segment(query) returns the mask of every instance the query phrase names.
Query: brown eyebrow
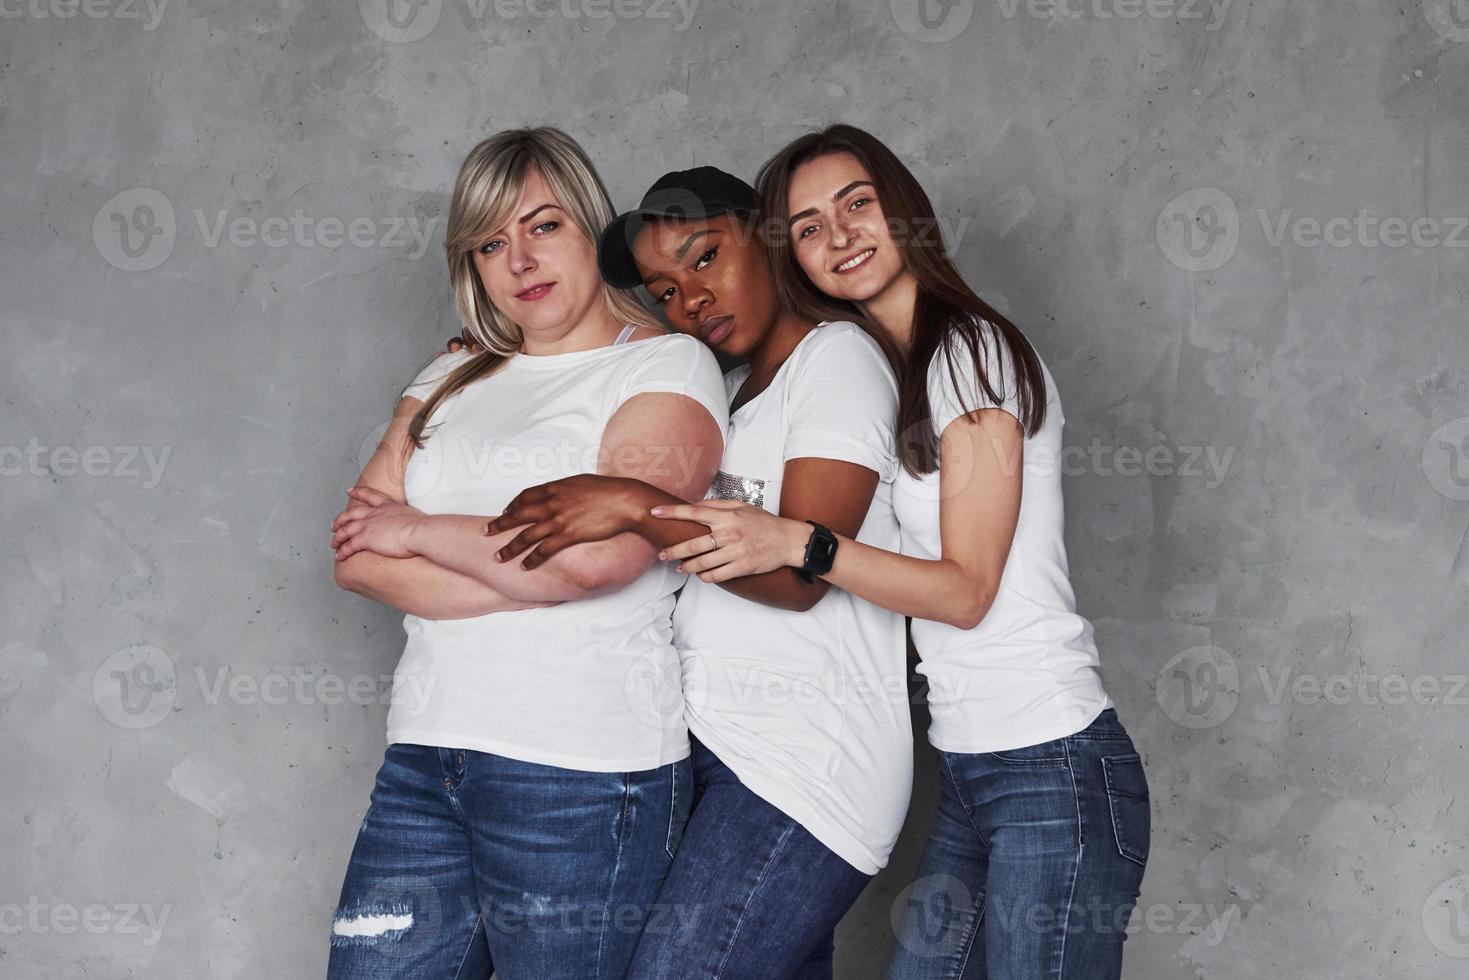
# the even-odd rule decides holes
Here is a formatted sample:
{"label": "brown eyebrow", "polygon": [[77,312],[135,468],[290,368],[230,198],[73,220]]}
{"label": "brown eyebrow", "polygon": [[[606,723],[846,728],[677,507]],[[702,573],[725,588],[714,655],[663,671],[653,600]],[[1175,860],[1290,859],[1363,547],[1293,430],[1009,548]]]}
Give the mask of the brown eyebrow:
{"label": "brown eyebrow", "polygon": [[[675,258],[681,262],[697,238],[711,234],[713,230],[705,228],[691,233],[675,253]],[[643,284],[647,286],[657,279],[666,277],[665,273],[660,272],[643,280]]]}
{"label": "brown eyebrow", "polygon": [[[873,187],[872,181],[858,180],[850,183],[842,188],[832,195],[831,200],[835,202],[840,200],[857,188],[862,186]],[[816,209],[810,208],[791,216],[787,224],[793,224],[800,220],[816,214]]]}
{"label": "brown eyebrow", "polygon": [[542,211],[551,208],[562,210],[559,206],[553,203],[547,203],[539,206],[530,212],[518,219],[517,224],[523,224],[529,221]]}

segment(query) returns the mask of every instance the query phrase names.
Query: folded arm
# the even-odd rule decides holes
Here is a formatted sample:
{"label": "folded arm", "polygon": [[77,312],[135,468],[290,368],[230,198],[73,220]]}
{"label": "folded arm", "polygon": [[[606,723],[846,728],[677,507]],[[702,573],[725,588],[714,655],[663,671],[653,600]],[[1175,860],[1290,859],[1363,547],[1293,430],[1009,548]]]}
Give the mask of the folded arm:
{"label": "folded arm", "polygon": [[[368,551],[361,551],[334,563],[335,582],[342,588],[425,619],[458,619],[549,604],[514,599],[476,579],[444,567],[425,557],[389,557]],[[408,457],[408,424],[423,402],[414,398],[402,398],[377,448],[358,479],[358,485],[374,489],[399,502],[405,502],[404,475]]]}
{"label": "folded arm", "polygon": [[[652,563],[658,550],[641,536],[630,531],[563,549],[539,564],[496,561],[496,555],[525,525],[485,533],[486,517],[441,515],[423,517],[416,522],[408,542],[409,550],[488,585],[508,596],[525,600],[572,600],[615,592],[639,577]],[[598,472],[602,476],[640,480],[684,502],[703,498],[717,471],[722,452],[723,435],[718,424],[696,400],[684,395],[666,392],[639,393],[622,404],[605,428],[600,446]]]}

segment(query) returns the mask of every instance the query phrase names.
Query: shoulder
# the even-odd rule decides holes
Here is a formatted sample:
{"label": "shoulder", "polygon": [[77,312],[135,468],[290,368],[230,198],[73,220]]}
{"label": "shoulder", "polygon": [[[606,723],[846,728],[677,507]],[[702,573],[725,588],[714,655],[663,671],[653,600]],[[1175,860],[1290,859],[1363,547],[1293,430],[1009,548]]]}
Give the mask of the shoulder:
{"label": "shoulder", "polygon": [[689,335],[669,331],[653,332],[651,328],[641,328],[627,341],[624,349],[631,353],[640,353],[646,356],[664,356],[680,354],[691,356],[695,349],[707,350],[703,344]]}
{"label": "shoulder", "polygon": [[427,400],[440,383],[454,370],[476,356],[466,349],[452,352],[445,352],[438,355],[419,371],[407,387],[403,390],[402,397],[413,397],[423,400]]}
{"label": "shoulder", "polygon": [[1010,383],[1013,377],[1013,358],[1007,342],[996,326],[985,318],[975,317],[970,321],[976,328],[973,333],[975,344],[972,348],[968,336],[956,329],[949,331],[938,345],[928,365],[929,384],[939,381],[952,382],[951,367],[962,383],[971,387],[977,383],[976,360],[991,385],[999,389]]}
{"label": "shoulder", "polygon": [[802,368],[820,366],[825,374],[831,370],[882,374],[892,378],[892,368],[878,341],[860,326],[849,321],[828,321],[816,327],[800,348]]}
{"label": "shoulder", "polygon": [[476,355],[469,350],[461,348],[460,350],[438,354],[421,373],[447,373],[472,359]]}
{"label": "shoulder", "polygon": [[881,348],[877,341],[863,328],[851,321],[826,321],[816,327],[809,341],[810,346],[818,348],[848,348],[865,349],[881,355]]}
{"label": "shoulder", "polygon": [[703,343],[691,336],[679,333],[666,332],[641,340],[632,340],[625,346],[629,354],[642,369],[655,370],[671,369],[711,376],[715,379],[721,379],[722,373],[713,352]]}

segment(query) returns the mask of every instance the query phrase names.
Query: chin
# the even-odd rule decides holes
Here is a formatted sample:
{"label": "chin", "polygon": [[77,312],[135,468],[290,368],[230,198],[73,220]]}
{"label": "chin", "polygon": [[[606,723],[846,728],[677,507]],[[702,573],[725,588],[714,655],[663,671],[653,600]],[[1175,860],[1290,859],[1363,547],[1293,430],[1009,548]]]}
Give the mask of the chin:
{"label": "chin", "polygon": [[860,303],[876,294],[876,290],[865,288],[864,285],[844,280],[839,280],[818,286],[822,292],[836,299],[856,303]]}

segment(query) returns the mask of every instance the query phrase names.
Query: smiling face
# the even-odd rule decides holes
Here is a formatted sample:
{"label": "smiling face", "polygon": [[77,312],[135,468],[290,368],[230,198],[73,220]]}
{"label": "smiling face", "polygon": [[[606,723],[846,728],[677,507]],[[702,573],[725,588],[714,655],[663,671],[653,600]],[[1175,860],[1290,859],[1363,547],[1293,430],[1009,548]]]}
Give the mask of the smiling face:
{"label": "smiling face", "polygon": [[875,190],[872,176],[852,154],[840,152],[821,155],[801,164],[791,175],[788,197],[792,254],[813,285],[826,295],[864,305],[883,293],[907,273],[901,249],[895,242]]}
{"label": "smiling face", "polygon": [[764,342],[780,312],[767,258],[752,230],[741,218],[728,214],[706,219],[653,219],[642,227],[632,245],[633,256],[645,284],[674,329],[696,337],[727,355],[745,357]]}
{"label": "smiling face", "polygon": [[529,336],[558,339],[599,309],[603,290],[596,263],[595,246],[568,215],[539,171],[533,168],[526,175],[522,197],[511,210],[508,222],[484,238],[472,252],[476,269],[490,301]]}

